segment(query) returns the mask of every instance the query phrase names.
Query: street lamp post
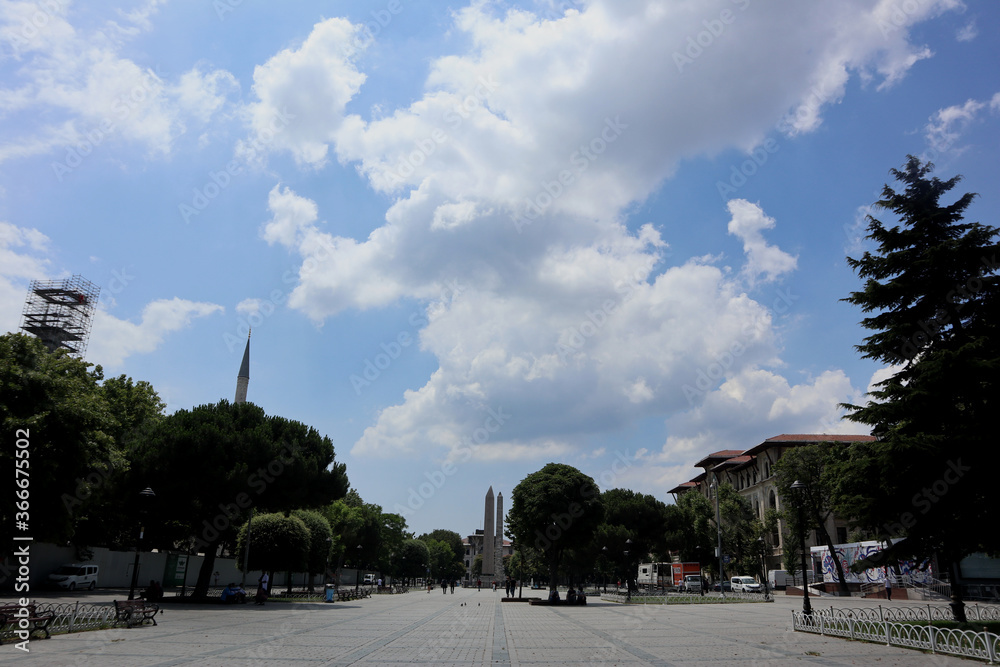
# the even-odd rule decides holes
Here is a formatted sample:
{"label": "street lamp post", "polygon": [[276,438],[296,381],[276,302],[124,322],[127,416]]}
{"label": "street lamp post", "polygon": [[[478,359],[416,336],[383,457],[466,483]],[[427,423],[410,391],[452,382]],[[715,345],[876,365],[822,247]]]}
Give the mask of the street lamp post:
{"label": "street lamp post", "polygon": [[[699,589],[699,593],[702,598],[705,594],[705,588],[706,584],[705,579],[702,575],[702,564],[704,548],[700,545],[696,545],[695,549],[697,556],[698,563]],[[686,589],[684,593],[690,593]]]}
{"label": "street lamp post", "polygon": [[244,589],[246,582],[246,577],[250,545],[252,521],[254,511],[253,507],[251,507],[247,525],[246,542],[244,555],[243,568],[240,587]]}
{"label": "street lamp post", "polygon": [[[626,593],[626,601],[631,601],[630,570],[628,558],[629,554],[629,549],[624,550],[625,564]],[[630,547],[632,542],[630,538],[626,540],[626,547]]]}
{"label": "street lamp post", "polygon": [[[143,538],[144,528],[142,525],[142,518],[140,515],[140,528],[136,545],[135,556],[128,600],[133,600],[135,595],[135,589],[137,584],[141,544]],[[151,488],[147,487],[139,494],[141,498],[149,499],[156,496]],[[143,512],[140,507],[140,514]]]}
{"label": "street lamp post", "polygon": [[803,509],[804,509],[806,485],[797,479],[790,488],[796,491],[798,500],[797,504],[798,520],[800,528],[801,561],[801,565],[803,577],[803,613],[811,617],[812,612],[811,605],[809,598],[805,538],[805,526]]}
{"label": "street lamp post", "polygon": [[602,546],[602,555],[604,558],[603,567],[602,569],[604,577],[603,586],[603,591],[606,595],[607,581],[607,546]]}
{"label": "street lamp post", "polygon": [[719,497],[719,486],[716,479],[712,480],[711,487],[714,491],[715,495],[717,534],[717,546],[719,569],[719,577],[720,595],[724,598],[724,581],[723,558],[721,532],[721,523]]}
{"label": "street lamp post", "polygon": [[358,594],[360,586],[361,572],[360,561],[361,557],[362,545],[358,543],[357,548],[358,561],[356,564],[356,594]]}

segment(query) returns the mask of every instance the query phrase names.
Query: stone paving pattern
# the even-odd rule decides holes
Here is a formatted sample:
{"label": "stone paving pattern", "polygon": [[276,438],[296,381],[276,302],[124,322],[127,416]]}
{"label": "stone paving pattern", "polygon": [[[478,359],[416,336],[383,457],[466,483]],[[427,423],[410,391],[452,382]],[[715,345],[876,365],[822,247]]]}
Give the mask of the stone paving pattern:
{"label": "stone paving pattern", "polygon": [[[687,665],[828,665],[933,666],[981,664],[976,662],[881,645],[792,632],[791,611],[801,609],[801,599],[779,595],[774,604],[692,605],[622,605],[591,598],[586,607],[547,607],[501,601],[502,592],[457,588],[454,594],[414,592],[403,595],[382,595],[354,602],[329,604],[269,602],[266,606],[206,606],[165,603],[157,625],[59,635],[47,640],[33,640],[27,654],[6,643],[0,647],[0,665],[23,665],[27,667],[200,665],[226,667],[261,665],[300,667],[363,665],[489,665],[516,667],[526,665],[682,666]],[[876,606],[876,602],[857,599],[815,599],[814,606]]]}

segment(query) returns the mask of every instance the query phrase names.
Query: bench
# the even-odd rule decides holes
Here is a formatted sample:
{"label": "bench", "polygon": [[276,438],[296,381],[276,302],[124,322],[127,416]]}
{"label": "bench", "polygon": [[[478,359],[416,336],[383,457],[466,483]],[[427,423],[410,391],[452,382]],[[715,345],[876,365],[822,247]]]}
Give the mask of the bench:
{"label": "bench", "polygon": [[[31,634],[37,631],[43,631],[46,639],[50,637],[49,625],[53,622],[56,616],[55,611],[38,611],[35,604],[21,605],[14,603],[7,603],[0,606],[0,630],[10,626],[17,631],[23,631],[21,624],[22,620],[27,626],[27,635],[24,639],[30,638]],[[2,643],[2,635],[0,635],[0,643]]]}
{"label": "bench", "polygon": [[116,623],[123,623],[129,628],[143,624],[147,620],[151,620],[153,625],[157,625],[155,617],[159,610],[159,606],[155,604],[142,600],[128,600],[122,601],[114,600],[115,612],[115,619]]}

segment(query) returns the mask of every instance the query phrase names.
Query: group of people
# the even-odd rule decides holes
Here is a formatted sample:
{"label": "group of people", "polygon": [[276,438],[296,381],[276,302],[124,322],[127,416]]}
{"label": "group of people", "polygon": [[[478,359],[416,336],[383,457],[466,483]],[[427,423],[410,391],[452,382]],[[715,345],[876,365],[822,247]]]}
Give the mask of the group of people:
{"label": "group of people", "polygon": [[226,604],[244,604],[247,600],[246,591],[239,584],[229,583],[223,590],[221,594],[221,601]]}
{"label": "group of people", "polygon": [[[451,594],[454,594],[455,585],[455,581],[453,580],[450,581],[445,579],[441,579],[440,584],[443,594],[447,594],[450,585]],[[433,587],[433,582],[428,579],[427,586],[427,592],[430,593]]]}
{"label": "group of people", "polygon": [[[566,604],[574,604],[585,605],[586,603],[587,597],[582,587],[578,591],[571,586],[567,592],[566,600]],[[553,604],[557,604],[562,600],[557,589],[552,589],[549,593],[548,601]]]}

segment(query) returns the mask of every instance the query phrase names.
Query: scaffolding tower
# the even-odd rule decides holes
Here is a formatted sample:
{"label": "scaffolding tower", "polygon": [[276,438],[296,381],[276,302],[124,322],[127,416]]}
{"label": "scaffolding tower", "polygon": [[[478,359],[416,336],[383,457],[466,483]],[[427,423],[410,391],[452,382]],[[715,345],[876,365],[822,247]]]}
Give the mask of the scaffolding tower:
{"label": "scaffolding tower", "polygon": [[83,358],[90,335],[93,314],[100,292],[100,287],[78,275],[66,279],[45,281],[37,280],[31,282],[22,318],[21,329],[39,338],[51,352],[61,347]]}

